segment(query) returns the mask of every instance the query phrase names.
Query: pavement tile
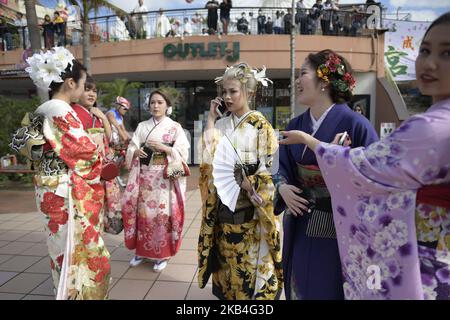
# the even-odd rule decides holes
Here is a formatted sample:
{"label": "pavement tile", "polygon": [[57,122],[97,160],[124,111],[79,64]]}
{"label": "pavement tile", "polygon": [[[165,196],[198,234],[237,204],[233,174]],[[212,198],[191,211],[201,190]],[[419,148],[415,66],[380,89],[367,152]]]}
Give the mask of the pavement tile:
{"label": "pavement tile", "polygon": [[156,280],[160,275],[160,273],[155,272],[154,273],[153,268],[154,263],[147,260],[144,260],[141,264],[135,267],[130,267],[126,273],[121,277],[127,279],[144,280]]}
{"label": "pavement tile", "polygon": [[206,284],[205,288],[201,289],[199,288],[197,283],[192,283],[189,290],[187,295],[186,300],[218,300],[218,298],[213,295],[212,292],[212,285]]}
{"label": "pavement tile", "polygon": [[175,256],[171,258],[169,263],[172,264],[183,264],[196,265],[198,264],[198,260],[197,251],[191,250],[180,250]]}
{"label": "pavement tile", "polygon": [[21,255],[30,255],[39,256],[43,257],[48,255],[48,248],[47,244],[43,243],[39,243],[34,245],[33,246],[21,253]]}
{"label": "pavement tile", "polygon": [[38,295],[51,296],[53,300],[54,298],[54,292],[53,281],[52,277],[49,277],[48,279],[41,284],[35,289],[30,293],[33,295]]}
{"label": "pavement tile", "polygon": [[20,300],[55,300],[55,297],[52,295],[27,295]]}
{"label": "pavement tile", "polygon": [[183,238],[182,241],[180,248],[180,250],[193,250],[197,251],[198,245],[198,238]]}
{"label": "pavement tile", "polygon": [[0,255],[0,264],[1,264],[6,261],[12,258],[14,256],[12,255]]}
{"label": "pavement tile", "polygon": [[16,230],[19,226],[23,224],[23,222],[21,222],[10,220],[11,221],[2,222],[0,225],[0,230],[7,230],[5,231],[12,230]]}
{"label": "pavement tile", "polygon": [[51,274],[50,262],[50,258],[47,256],[46,256],[42,258],[37,262],[31,266],[27,269],[25,271],[29,273],[34,273]]}
{"label": "pavement tile", "polygon": [[24,236],[30,232],[28,231],[9,231],[1,232],[0,230],[0,240],[3,241],[14,241]]}
{"label": "pavement tile", "polygon": [[114,286],[110,291],[109,298],[113,300],[142,300],[147,294],[155,281],[138,280],[126,279],[120,279]]}
{"label": "pavement tile", "polygon": [[196,271],[197,267],[196,265],[181,264],[173,264],[169,263],[166,268],[162,271],[160,276],[157,280],[164,281],[169,281],[188,282],[192,282]]}
{"label": "pavement tile", "polygon": [[111,255],[111,260],[116,261],[125,261],[129,262],[134,256],[134,251],[123,247],[118,247]]}
{"label": "pavement tile", "polygon": [[19,294],[5,293],[0,292],[0,300],[20,300],[20,299],[25,296],[23,294]]}
{"label": "pavement tile", "polygon": [[129,264],[129,262],[119,261],[111,261],[111,277],[116,278],[121,278],[130,267]]}
{"label": "pavement tile", "polygon": [[15,255],[20,254],[34,245],[33,243],[27,242],[22,242],[14,241],[7,245],[0,248],[0,254],[10,254]]}
{"label": "pavement tile", "polygon": [[33,231],[35,232],[31,232],[18,239],[19,241],[24,242],[32,242],[36,243],[38,242],[42,242],[46,243],[47,239],[47,235],[42,231]]}
{"label": "pavement tile", "polygon": [[27,294],[33,290],[47,279],[49,275],[40,274],[22,273],[17,276],[0,287],[0,292],[9,293],[18,293]]}
{"label": "pavement tile", "polygon": [[184,300],[187,294],[188,290],[190,286],[190,283],[176,282],[160,281],[156,281],[149,292],[145,298],[145,300]]}
{"label": "pavement tile", "polygon": [[19,273],[15,272],[8,272],[0,271],[0,286],[4,284],[13,278]]}
{"label": "pavement tile", "polygon": [[33,256],[16,256],[1,264],[0,265],[0,270],[3,271],[7,271],[22,272],[34,264],[41,259],[41,257]]}
{"label": "pavement tile", "polygon": [[9,242],[9,241],[0,241],[0,248],[10,243]]}
{"label": "pavement tile", "polygon": [[185,235],[183,236],[186,238],[191,238],[196,239],[198,240],[200,232],[200,228],[190,227],[187,231]]}

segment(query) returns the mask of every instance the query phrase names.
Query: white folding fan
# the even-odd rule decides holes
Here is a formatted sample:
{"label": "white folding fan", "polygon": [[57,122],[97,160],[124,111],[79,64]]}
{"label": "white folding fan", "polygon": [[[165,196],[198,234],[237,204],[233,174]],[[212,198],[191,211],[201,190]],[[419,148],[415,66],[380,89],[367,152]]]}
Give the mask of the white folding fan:
{"label": "white folding fan", "polygon": [[233,212],[234,212],[239,194],[241,189],[236,180],[234,172],[236,164],[241,165],[242,163],[236,151],[227,136],[223,136],[217,146],[213,161],[213,169],[212,173],[213,177],[213,182],[222,203],[228,207]]}

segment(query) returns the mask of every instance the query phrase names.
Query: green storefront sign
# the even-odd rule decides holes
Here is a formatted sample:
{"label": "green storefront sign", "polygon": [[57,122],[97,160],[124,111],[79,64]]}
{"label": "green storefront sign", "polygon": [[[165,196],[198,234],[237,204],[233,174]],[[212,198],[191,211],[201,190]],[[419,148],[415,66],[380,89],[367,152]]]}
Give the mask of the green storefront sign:
{"label": "green storefront sign", "polygon": [[227,61],[234,62],[239,60],[240,54],[240,42],[227,43],[229,42],[211,42],[207,43],[190,43],[168,44],[164,47],[164,57],[172,59],[179,57],[183,59],[187,59],[188,57],[197,58],[197,57],[204,58],[221,58],[226,57]]}

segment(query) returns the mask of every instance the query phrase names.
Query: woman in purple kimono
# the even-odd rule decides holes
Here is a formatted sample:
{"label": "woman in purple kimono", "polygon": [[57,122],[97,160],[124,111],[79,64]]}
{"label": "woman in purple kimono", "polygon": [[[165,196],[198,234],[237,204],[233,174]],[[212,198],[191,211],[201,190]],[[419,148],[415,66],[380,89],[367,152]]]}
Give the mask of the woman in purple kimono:
{"label": "woman in purple kimono", "polygon": [[416,63],[417,83],[422,94],[433,96],[433,104],[424,114],[413,116],[389,136],[365,148],[351,149],[321,142],[305,132],[295,131],[282,133],[287,137],[281,144],[305,144],[314,151],[331,196],[344,278],[345,299],[450,299],[450,254],[450,139],[450,45],[448,41],[450,30],[450,13],[446,13],[431,24],[422,41]]}
{"label": "woman in purple kimono", "polygon": [[[330,196],[319,170],[315,154],[304,145],[293,145],[280,147],[280,167],[277,177],[277,190],[275,204],[275,213],[279,214],[285,210],[284,219],[283,271],[285,276],[286,299],[343,299],[342,276],[335,230],[333,223]],[[287,130],[301,130],[311,134],[318,139],[331,142],[337,133],[347,131],[355,147],[369,145],[378,139],[374,128],[366,118],[352,111],[346,102],[350,101],[355,82],[351,73],[351,67],[345,59],[330,50],[325,50],[315,54],[310,54],[306,59],[301,69],[296,88],[299,102],[310,107],[306,112],[295,118],[288,125]]]}

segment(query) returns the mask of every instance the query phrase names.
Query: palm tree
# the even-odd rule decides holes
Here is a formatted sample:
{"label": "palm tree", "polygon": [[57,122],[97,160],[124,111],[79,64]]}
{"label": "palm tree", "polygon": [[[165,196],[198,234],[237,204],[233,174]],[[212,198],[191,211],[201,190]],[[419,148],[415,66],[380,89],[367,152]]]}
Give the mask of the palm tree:
{"label": "palm tree", "polygon": [[39,52],[41,49],[41,39],[39,29],[37,16],[36,11],[36,1],[34,0],[28,0],[30,1],[25,1],[26,17],[27,21],[27,26],[29,31],[29,35],[31,44],[31,48],[33,52]]}
{"label": "palm tree", "polygon": [[97,87],[101,92],[99,99],[104,106],[110,106],[117,96],[127,97],[132,89],[137,89],[143,87],[143,83],[137,82],[130,82],[126,79],[116,79],[112,82],[103,82],[98,84]]}
{"label": "palm tree", "polygon": [[83,27],[83,64],[87,69],[89,73],[91,68],[90,57],[90,35],[89,12],[93,11],[97,12],[101,7],[105,7],[111,9],[117,14],[127,14],[126,12],[112,4],[108,1],[102,0],[68,0],[71,4],[80,8],[80,13],[82,21]]}

